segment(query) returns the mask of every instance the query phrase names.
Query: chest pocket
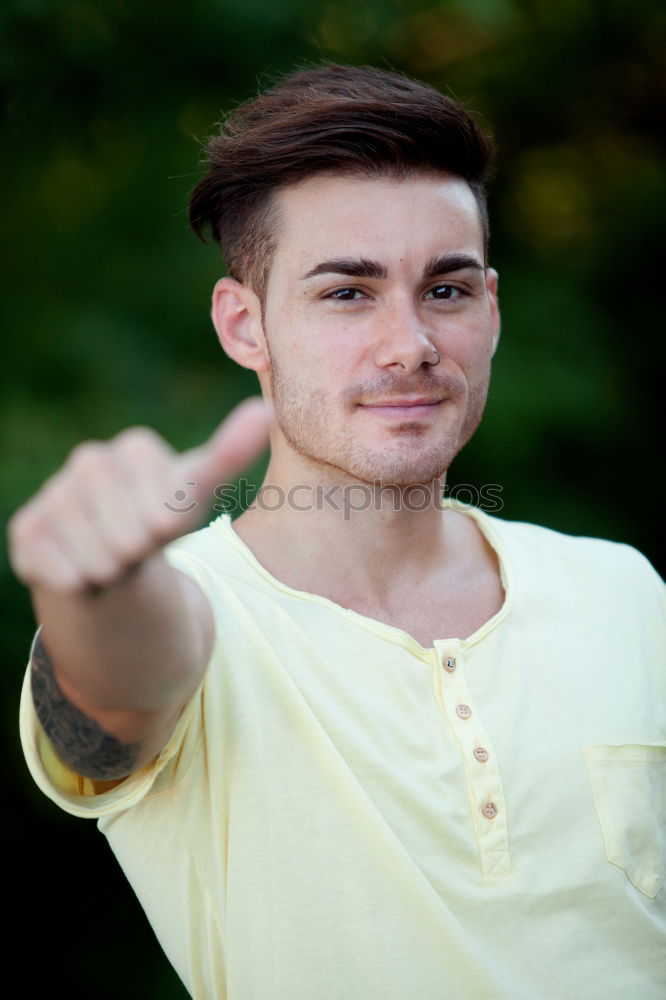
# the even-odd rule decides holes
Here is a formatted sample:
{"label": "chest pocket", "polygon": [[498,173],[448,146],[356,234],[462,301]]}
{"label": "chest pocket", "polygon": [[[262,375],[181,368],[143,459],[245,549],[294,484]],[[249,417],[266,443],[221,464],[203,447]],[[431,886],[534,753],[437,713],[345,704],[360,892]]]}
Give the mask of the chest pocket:
{"label": "chest pocket", "polygon": [[666,744],[632,744],[587,746],[582,751],[592,787],[594,801],[600,824],[608,860],[623,869],[634,886],[650,898],[657,895],[666,877]]}

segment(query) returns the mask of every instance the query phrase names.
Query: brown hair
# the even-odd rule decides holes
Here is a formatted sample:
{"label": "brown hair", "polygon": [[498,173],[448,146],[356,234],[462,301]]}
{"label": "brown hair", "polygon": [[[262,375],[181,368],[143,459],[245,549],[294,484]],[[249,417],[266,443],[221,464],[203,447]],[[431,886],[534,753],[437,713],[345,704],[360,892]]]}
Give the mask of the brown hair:
{"label": "brown hair", "polygon": [[463,106],[429,86],[398,73],[371,68],[328,64],[290,74],[272,89],[238,107],[222,122],[219,134],[210,139],[205,153],[210,172],[193,189],[189,212],[190,225],[201,239],[207,224],[221,249],[230,275],[251,287],[263,301],[276,241],[276,225],[272,195],[282,187],[321,172],[402,177],[412,172],[438,171],[466,179],[478,203],[486,245],[488,233],[485,187],[491,156],[490,141]]}

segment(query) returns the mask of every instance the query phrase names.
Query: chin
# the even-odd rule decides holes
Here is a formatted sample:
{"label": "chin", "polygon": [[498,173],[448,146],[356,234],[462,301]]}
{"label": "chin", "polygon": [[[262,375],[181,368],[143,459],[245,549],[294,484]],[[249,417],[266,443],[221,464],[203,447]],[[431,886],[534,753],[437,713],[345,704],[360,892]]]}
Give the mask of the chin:
{"label": "chin", "polygon": [[314,421],[307,436],[301,424],[281,423],[280,428],[291,450],[323,471],[328,470],[325,479],[332,473],[335,477],[371,486],[406,488],[412,486],[427,486],[445,474],[453,460],[467,441],[478,424],[478,419],[472,427],[463,428],[465,434],[443,434],[436,440],[425,440],[421,429],[397,439],[373,442],[354,440],[351,436],[347,439],[340,433],[331,433],[329,427],[323,431]]}
{"label": "chin", "polygon": [[346,461],[340,463],[352,477],[361,482],[404,488],[411,486],[425,486],[444,476],[454,460],[473,435],[481,420],[481,412],[476,412],[458,429],[450,428],[435,437],[423,435],[420,429],[415,433],[405,435],[400,438],[381,442],[366,443],[364,448],[360,442],[349,443],[342,453]]}
{"label": "chin", "polygon": [[443,477],[447,470],[448,466],[439,466],[435,468],[409,470],[389,468],[377,468],[374,475],[369,475],[363,471],[352,477],[361,483],[383,487],[394,487],[400,489],[404,489],[414,486],[430,486],[434,481]]}
{"label": "chin", "polygon": [[355,456],[355,460],[349,460],[338,467],[356,481],[366,484],[402,488],[419,485],[427,486],[445,474],[457,452],[442,453],[441,448],[435,453],[405,456],[389,456],[387,453],[361,456]]}

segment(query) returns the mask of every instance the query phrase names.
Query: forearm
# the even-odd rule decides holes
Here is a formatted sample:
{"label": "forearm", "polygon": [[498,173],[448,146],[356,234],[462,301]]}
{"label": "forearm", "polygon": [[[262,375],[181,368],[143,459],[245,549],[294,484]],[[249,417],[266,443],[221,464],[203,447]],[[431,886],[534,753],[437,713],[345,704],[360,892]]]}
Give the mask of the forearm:
{"label": "forearm", "polygon": [[[166,545],[196,528],[202,504],[216,484],[230,479],[264,449],[269,417],[260,401],[250,400],[236,408],[206,444],[179,456],[149,428],[129,428],[107,442],[85,442],[74,449],[61,469],[11,518],[9,526],[10,559],[17,576],[30,588],[37,619],[42,625],[33,660],[33,699],[42,725],[62,759],[81,774],[108,779],[122,777],[161,751],[183,708],[203,677],[213,646],[215,627],[209,602],[195,582],[169,565],[162,553]],[[177,496],[184,482],[198,489],[186,512],[172,508],[165,498]],[[94,761],[89,761],[89,746],[94,746]],[[109,772],[109,755],[115,760]]]}
{"label": "forearm", "polygon": [[33,589],[33,601],[37,618],[42,625],[41,638],[50,658],[57,681],[65,697],[87,712],[104,713],[108,719],[113,712],[128,713],[162,714],[193,691],[200,681],[210,654],[214,628],[208,603],[195,583],[176,570],[158,553],[115,584],[96,592],[67,595],[45,588]]}
{"label": "forearm", "polygon": [[125,741],[105,730],[98,721],[82,711],[65,696],[56,678],[51,660],[39,633],[33,646],[31,672],[31,689],[33,704],[41,726],[61,760],[77,773],[97,780],[114,781],[135,771],[143,761],[145,733],[140,740]]}

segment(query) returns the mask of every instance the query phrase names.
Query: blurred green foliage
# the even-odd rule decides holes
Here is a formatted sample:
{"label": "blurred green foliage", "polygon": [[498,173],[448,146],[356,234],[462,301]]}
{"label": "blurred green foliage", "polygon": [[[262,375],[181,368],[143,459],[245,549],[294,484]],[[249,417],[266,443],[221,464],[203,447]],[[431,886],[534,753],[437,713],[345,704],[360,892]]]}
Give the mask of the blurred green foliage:
{"label": "blurred green foliage", "polygon": [[[0,84],[2,99],[3,358],[0,399],[4,519],[40,485],[81,438],[110,436],[129,424],[149,423],[180,449],[200,442],[235,401],[257,388],[252,376],[234,367],[220,352],[207,316],[210,289],[222,270],[219,254],[187,233],[186,200],[199,174],[200,146],[222,113],[295,65],[324,58],[392,66],[427,80],[469,105],[497,138],[497,173],[491,192],[492,262],[500,272],[504,325],[491,396],[482,428],[452,469],[450,483],[501,484],[505,517],[540,522],[564,531],[607,537],[636,544],[663,570],[661,535],[662,249],[666,192],[662,124],[666,83],[666,10],[654,0],[330,0],[192,0],[186,5],[144,0],[4,0],[0,12]],[[141,912],[95,827],[60,814],[29,784],[16,739],[16,701],[33,625],[28,597],[2,562],[4,733],[10,808],[4,825],[20,891],[8,910],[15,947],[24,958],[21,993],[29,997],[55,985],[68,997],[184,997]]]}

